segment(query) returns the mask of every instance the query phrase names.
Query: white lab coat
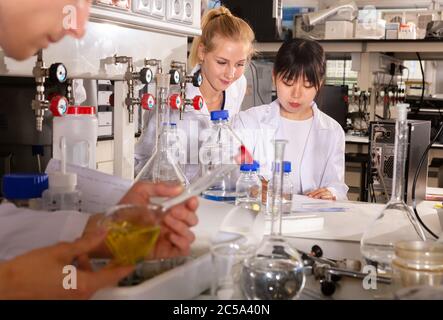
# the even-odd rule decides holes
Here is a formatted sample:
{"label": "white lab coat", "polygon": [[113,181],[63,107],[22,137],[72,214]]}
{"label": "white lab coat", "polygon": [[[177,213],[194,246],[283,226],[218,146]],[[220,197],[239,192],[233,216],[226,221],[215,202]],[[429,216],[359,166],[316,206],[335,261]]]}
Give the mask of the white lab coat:
{"label": "white lab coat", "polygon": [[[309,192],[319,188],[326,187],[340,200],[347,199],[348,188],[344,181],[345,163],[345,137],[344,132],[340,125],[333,119],[318,109],[315,102],[312,107],[314,117],[311,131],[308,137],[305,151],[301,159],[301,189],[303,193]],[[271,176],[271,165],[274,159],[274,147],[272,143],[272,139],[290,139],[292,134],[296,133],[283,132],[280,113],[280,106],[277,99],[270,104],[254,107],[239,113],[233,121],[234,128],[238,130],[246,147],[253,153],[254,159],[259,161],[261,166],[260,173],[269,179]]]}
{"label": "white lab coat", "polygon": [[[210,113],[205,103],[203,107],[200,111],[189,108],[186,109],[183,115],[183,120],[179,120],[179,112],[176,110],[170,110],[170,121],[177,124],[181,143],[182,146],[186,146],[183,158],[181,162],[185,164],[185,174],[190,181],[192,181],[199,176],[199,166],[198,153],[201,142],[200,140],[202,131],[210,127]],[[144,115],[144,120],[143,132],[139,140],[135,146],[135,173],[138,174],[153,153],[155,145],[156,128],[155,111],[147,111]],[[225,92],[225,98],[224,109],[229,111],[230,119],[239,112],[246,90],[246,79],[243,74],[239,79],[234,82]],[[186,91],[186,98],[191,99],[198,95],[201,95],[200,89],[191,84],[187,84]],[[197,66],[192,70],[192,74],[199,70],[201,66]]]}
{"label": "white lab coat", "polygon": [[48,212],[31,210],[17,207],[11,203],[2,203],[0,206],[0,260],[8,260],[16,256],[38,248],[49,246],[61,241],[71,242],[80,237],[83,232],[90,215],[73,211],[68,211]]}

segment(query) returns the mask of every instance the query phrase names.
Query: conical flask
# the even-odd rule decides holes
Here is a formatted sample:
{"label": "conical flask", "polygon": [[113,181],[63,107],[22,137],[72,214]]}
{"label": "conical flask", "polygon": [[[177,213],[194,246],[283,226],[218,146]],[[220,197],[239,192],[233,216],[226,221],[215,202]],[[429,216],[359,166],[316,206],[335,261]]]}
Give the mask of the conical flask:
{"label": "conical flask", "polygon": [[390,274],[392,270],[391,265],[394,255],[394,245],[400,241],[425,241],[426,237],[424,232],[409,206],[404,202],[405,192],[404,186],[405,182],[405,167],[407,159],[409,133],[407,119],[407,112],[408,104],[397,104],[398,117],[396,121],[395,134],[395,153],[394,172],[391,198],[380,214],[364,233],[361,240],[361,252],[367,263],[376,267],[379,274]]}
{"label": "conical flask", "polygon": [[275,152],[275,157],[273,173],[273,194],[278,196],[273,197],[273,202],[271,214],[271,234],[265,237],[259,246],[254,257],[245,259],[241,275],[241,284],[242,290],[246,298],[256,300],[286,300],[297,299],[304,287],[305,282],[305,278],[302,259],[296,249],[293,248],[281,234],[282,214],[282,205],[283,163],[286,140],[274,140]]}
{"label": "conical flask", "polygon": [[[157,97],[158,107],[156,109],[156,143],[154,152],[137,176],[135,181],[142,180],[152,182],[167,182],[188,185],[189,183],[181,167],[177,154],[180,154],[180,144],[177,138],[176,125],[170,123],[170,99],[181,99],[178,95],[168,97],[169,89],[169,74],[157,74]],[[176,105],[180,105],[182,101],[173,101]]]}

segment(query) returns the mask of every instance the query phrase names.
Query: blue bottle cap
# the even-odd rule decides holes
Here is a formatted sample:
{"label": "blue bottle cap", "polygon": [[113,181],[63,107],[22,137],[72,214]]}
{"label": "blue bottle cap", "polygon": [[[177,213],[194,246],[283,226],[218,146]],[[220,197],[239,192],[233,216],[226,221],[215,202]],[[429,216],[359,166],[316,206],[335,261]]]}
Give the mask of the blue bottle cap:
{"label": "blue bottle cap", "polygon": [[289,161],[283,161],[283,169],[284,173],[290,173],[292,170],[291,166],[291,162]]}
{"label": "blue bottle cap", "polygon": [[228,110],[219,110],[215,111],[211,111],[210,115],[211,117],[211,121],[223,120],[227,120],[229,118],[229,114]]}
{"label": "blue bottle cap", "polygon": [[3,176],[2,186],[3,196],[7,199],[13,199],[22,200],[36,198],[40,198],[44,190],[48,189],[48,174],[7,174]]}
{"label": "blue bottle cap", "polygon": [[253,163],[251,164],[241,164],[240,169],[240,171],[246,171],[244,172],[250,171],[254,171],[252,172],[258,171],[258,170],[260,167],[259,163],[257,161],[253,161]]}
{"label": "blue bottle cap", "polygon": [[240,171],[246,172],[251,171],[256,171],[253,164],[241,164],[240,169]]}

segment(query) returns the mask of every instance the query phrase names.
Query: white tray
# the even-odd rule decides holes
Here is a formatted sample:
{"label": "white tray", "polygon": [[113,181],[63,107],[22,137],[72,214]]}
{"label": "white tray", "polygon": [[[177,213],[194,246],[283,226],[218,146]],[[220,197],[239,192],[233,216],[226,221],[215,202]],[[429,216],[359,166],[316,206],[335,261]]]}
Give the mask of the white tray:
{"label": "white tray", "polygon": [[210,288],[212,272],[212,264],[209,249],[211,244],[229,241],[236,241],[242,239],[252,243],[261,237],[264,229],[264,219],[249,211],[232,205],[200,199],[200,205],[197,213],[199,217],[199,224],[194,230],[197,239],[192,248],[192,254],[194,258],[184,264],[145,281],[137,285],[124,287],[115,287],[100,290],[91,298],[105,300],[111,299],[124,300],[129,299],[133,300],[156,299],[181,300],[194,299]]}

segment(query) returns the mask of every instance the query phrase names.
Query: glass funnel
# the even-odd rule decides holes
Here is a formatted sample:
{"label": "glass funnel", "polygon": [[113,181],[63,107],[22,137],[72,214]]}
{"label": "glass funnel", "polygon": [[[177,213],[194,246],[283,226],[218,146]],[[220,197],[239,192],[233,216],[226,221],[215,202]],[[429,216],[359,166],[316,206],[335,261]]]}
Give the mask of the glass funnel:
{"label": "glass funnel", "polygon": [[271,234],[265,237],[253,257],[245,260],[243,266],[241,277],[241,284],[242,290],[246,298],[256,300],[286,300],[297,299],[303,289],[305,282],[305,278],[302,259],[296,250],[291,247],[281,233],[282,215],[282,203],[281,199],[283,176],[282,166],[283,162],[286,140],[275,140],[274,144],[275,148],[275,157],[273,173],[273,194],[277,196],[272,198],[273,203],[271,213]]}
{"label": "glass funnel", "polygon": [[[157,128],[155,149],[153,154],[136,177],[135,181],[143,180],[153,182],[167,182],[188,185],[189,183],[180,164],[180,143],[177,132],[176,125],[170,123],[170,114],[169,109],[170,99],[168,96],[170,74],[157,74],[157,99],[160,103],[160,108],[156,108],[156,128]],[[175,105],[180,105],[182,101],[172,101]],[[170,97],[173,99],[181,99],[178,95]]]}
{"label": "glass funnel", "polygon": [[405,202],[405,167],[407,159],[409,137],[409,132],[407,120],[407,112],[408,104],[397,104],[398,116],[395,129],[395,153],[394,172],[391,198],[380,214],[364,233],[361,242],[361,252],[367,263],[375,266],[381,274],[390,274],[392,270],[391,264],[395,254],[394,247],[397,242],[404,241],[422,241],[427,240],[423,231],[410,208]]}

